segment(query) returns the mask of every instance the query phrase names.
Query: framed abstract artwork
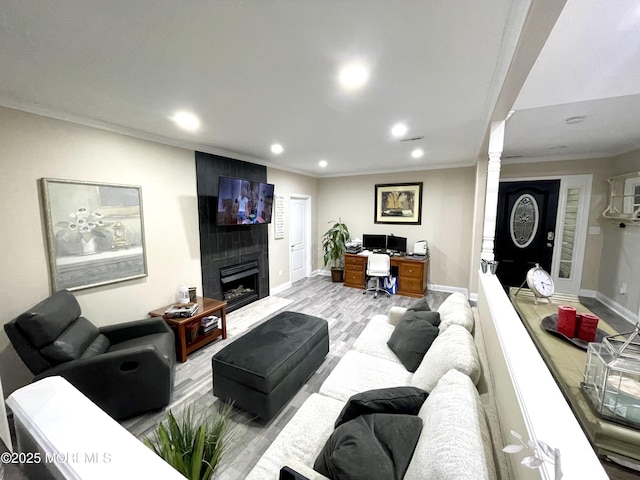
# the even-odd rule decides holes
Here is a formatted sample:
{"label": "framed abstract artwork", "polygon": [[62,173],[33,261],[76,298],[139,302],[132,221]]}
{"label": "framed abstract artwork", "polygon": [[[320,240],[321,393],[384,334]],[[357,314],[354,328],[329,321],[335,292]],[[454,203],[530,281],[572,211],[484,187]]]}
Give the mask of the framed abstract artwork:
{"label": "framed abstract artwork", "polygon": [[422,203],[422,194],[423,182],[416,183],[375,184],[375,215],[374,222],[384,224],[400,224],[421,225]]}
{"label": "framed abstract artwork", "polygon": [[141,187],[137,186],[42,178],[41,189],[47,241],[51,283],[54,292],[61,289],[76,290],[148,276],[145,249]]}

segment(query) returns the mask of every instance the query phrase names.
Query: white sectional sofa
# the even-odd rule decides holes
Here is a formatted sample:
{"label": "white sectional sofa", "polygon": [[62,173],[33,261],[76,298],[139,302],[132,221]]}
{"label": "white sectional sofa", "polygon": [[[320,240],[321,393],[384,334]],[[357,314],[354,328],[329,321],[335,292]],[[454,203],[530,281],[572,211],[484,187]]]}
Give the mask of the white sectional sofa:
{"label": "white sectional sofa", "polygon": [[320,388],[319,393],[311,395],[266,451],[248,476],[250,480],[277,479],[281,468],[288,466],[310,479],[322,479],[327,478],[313,470],[314,461],[333,432],[336,419],[350,397],[359,392],[390,387],[413,386],[426,390],[429,394],[418,415],[423,421],[423,427],[404,478],[408,480],[461,480],[504,479],[508,477],[494,401],[490,388],[491,380],[488,371],[481,328],[474,320],[473,311],[463,295],[455,293],[450,295],[438,309],[441,321],[438,334],[414,374],[409,372],[387,345],[387,341],[406,309],[392,306],[389,315],[377,315],[372,318],[352,347],[344,356]]}

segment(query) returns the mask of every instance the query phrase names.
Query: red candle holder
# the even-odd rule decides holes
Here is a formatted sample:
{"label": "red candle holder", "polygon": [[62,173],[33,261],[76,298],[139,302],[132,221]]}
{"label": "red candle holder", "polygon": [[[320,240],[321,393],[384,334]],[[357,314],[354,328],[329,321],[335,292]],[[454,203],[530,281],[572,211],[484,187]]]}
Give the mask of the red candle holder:
{"label": "red candle holder", "polygon": [[577,327],[577,335],[579,339],[589,342],[594,342],[596,339],[597,326],[600,319],[597,316],[590,313],[584,313],[580,315],[580,321]]}
{"label": "red candle holder", "polygon": [[557,319],[557,331],[561,333],[569,338],[574,338],[576,331],[576,308],[569,306],[562,306],[562,305],[558,307]]}

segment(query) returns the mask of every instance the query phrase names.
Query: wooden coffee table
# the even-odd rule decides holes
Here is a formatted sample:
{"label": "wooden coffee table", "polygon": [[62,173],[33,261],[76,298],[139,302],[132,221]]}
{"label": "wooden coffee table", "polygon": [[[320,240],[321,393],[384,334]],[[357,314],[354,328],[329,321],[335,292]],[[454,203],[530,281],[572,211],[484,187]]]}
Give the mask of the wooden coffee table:
{"label": "wooden coffee table", "polygon": [[[615,461],[622,460],[640,465],[640,430],[602,419],[596,415],[587,397],[582,390],[580,384],[583,380],[587,356],[587,352],[560,338],[547,332],[541,325],[542,318],[557,313],[558,305],[567,305],[575,307],[578,313],[592,313],[581,304],[575,295],[553,294],[549,303],[545,300],[539,300],[536,306],[532,292],[524,288],[514,297],[516,289],[512,288],[510,294],[511,301],[535,344],[593,446],[597,454]],[[597,328],[611,335],[619,333],[600,318]]]}
{"label": "wooden coffee table", "polygon": [[[227,302],[203,297],[197,297],[198,309],[193,316],[185,318],[164,318],[168,325],[173,329],[176,336],[176,356],[180,362],[186,362],[188,354],[212,342],[222,335],[223,340],[227,338],[226,323],[226,310]],[[187,326],[195,321],[199,323],[202,318],[211,315],[220,316],[222,328],[215,328],[205,334],[199,334],[193,342],[187,342]],[[164,313],[172,305],[168,305],[149,312],[149,315],[153,317],[164,317]]]}

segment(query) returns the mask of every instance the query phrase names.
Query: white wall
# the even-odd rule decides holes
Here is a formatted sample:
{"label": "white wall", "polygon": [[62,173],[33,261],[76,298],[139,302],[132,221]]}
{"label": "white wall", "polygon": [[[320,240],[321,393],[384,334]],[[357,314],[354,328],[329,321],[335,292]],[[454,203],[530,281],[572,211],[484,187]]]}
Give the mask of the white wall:
{"label": "white wall", "polygon": [[[412,248],[415,241],[423,239],[428,240],[431,255],[428,280],[429,284],[463,288],[468,288],[471,253],[475,190],[475,167],[418,171],[402,173],[368,175],[345,177],[323,178],[319,180],[318,236],[322,236],[329,227],[329,222],[341,219],[348,227],[352,236],[361,238],[364,233],[392,234],[408,238],[408,250]],[[408,183],[406,182],[423,182],[422,225],[395,225],[374,223],[374,193],[376,184]],[[322,250],[318,248],[318,266],[323,267]]]}
{"label": "white wall", "polygon": [[[605,297],[604,301],[612,300],[614,309],[619,305],[623,310],[619,312],[628,317],[632,315],[638,315],[640,308],[640,225],[630,226],[620,228],[619,223],[608,220],[603,220],[603,241],[602,256],[598,286],[598,291]],[[610,176],[640,171],[640,150],[636,150],[614,158],[610,164]],[[620,288],[624,282],[627,286],[627,294],[620,293]]]}
{"label": "white wall", "polygon": [[[478,274],[478,313],[488,359],[489,368],[493,381],[493,390],[499,415],[504,445],[517,443],[510,432],[515,430],[527,440],[540,441],[560,450],[563,479],[608,479],[606,473],[565,398],[496,276]],[[537,469],[528,469],[520,463],[526,452],[506,455],[512,479],[548,479],[555,478],[553,466],[546,462]]]}
{"label": "white wall", "polygon": [[[51,293],[47,260],[47,249],[37,180],[43,177],[137,185],[142,187],[148,277],[75,292],[84,315],[98,326],[146,318],[148,311],[174,301],[176,289],[182,280],[202,293],[194,152],[150,142],[5,108],[0,108],[0,223],[3,227],[0,237],[0,260],[4,273],[0,278],[0,289],[3,307],[1,324],[7,322]],[[25,380],[26,369],[19,363],[3,329],[0,333],[0,372],[7,395]]]}
{"label": "white wall", "polygon": [[[310,196],[312,214],[311,223],[311,266],[312,272],[318,268],[316,253],[319,247],[318,240],[318,232],[316,219],[318,210],[318,179],[269,167],[267,171],[267,181],[275,185],[275,195],[284,197],[284,238],[276,240],[274,236],[275,224],[275,209],[274,218],[268,229],[269,251],[270,291],[276,287],[286,285],[290,280],[290,244],[289,237],[290,229],[289,225],[290,219],[290,196],[294,194]],[[278,274],[282,270],[282,275]]]}

